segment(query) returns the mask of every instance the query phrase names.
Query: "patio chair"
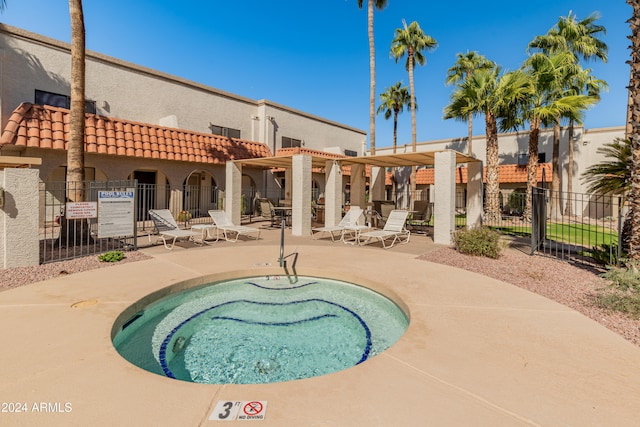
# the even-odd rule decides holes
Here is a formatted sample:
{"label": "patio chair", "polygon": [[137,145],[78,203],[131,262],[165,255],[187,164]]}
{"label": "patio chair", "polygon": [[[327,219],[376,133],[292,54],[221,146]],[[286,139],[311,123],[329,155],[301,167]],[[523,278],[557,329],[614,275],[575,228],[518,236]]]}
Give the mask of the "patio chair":
{"label": "patio chair", "polygon": [[264,219],[270,220],[272,228],[277,222],[279,225],[282,220],[282,216],[276,214],[274,205],[272,203],[268,198],[263,198],[259,199],[259,203],[261,215]]}
{"label": "patio chair", "polygon": [[[389,215],[384,227],[382,230],[375,230],[359,233],[359,244],[366,244],[374,239],[378,239],[382,244],[384,249],[390,248],[396,244],[399,241],[404,244],[409,243],[410,231],[405,228],[405,224],[409,212],[404,210],[393,210]],[[393,239],[389,245],[386,243],[389,239]],[[362,240],[364,237],[365,241]]]}
{"label": "patio chair", "polygon": [[391,211],[395,209],[395,202],[388,200],[374,200],[373,203],[374,209],[377,213],[376,218],[376,223],[383,225],[385,224],[391,212]]}
{"label": "patio chair", "polygon": [[[149,210],[149,215],[153,222],[156,230],[165,247],[170,250],[174,247],[176,240],[183,238],[187,238],[192,240],[199,234],[193,231],[180,229],[169,209],[162,209],[160,210]],[[168,243],[167,239],[172,239],[170,246]],[[148,239],[151,240],[150,234]]]}
{"label": "patio chair", "polygon": [[337,234],[333,233],[339,232],[340,239],[337,241],[342,241],[344,238],[344,234],[347,229],[358,232],[358,227],[366,227],[364,226],[359,226],[358,221],[364,211],[358,206],[353,205],[345,214],[338,225],[312,228],[312,234],[314,239],[318,239],[327,232],[333,241],[336,241]]}
{"label": "patio chair", "polygon": [[[256,234],[255,239],[259,239],[261,229],[234,224],[224,210],[209,210],[208,212],[212,219],[216,229],[216,242],[219,238],[219,231],[223,232],[224,240],[236,243],[240,235],[250,235],[254,233]],[[230,235],[235,235],[235,238],[231,239]]]}

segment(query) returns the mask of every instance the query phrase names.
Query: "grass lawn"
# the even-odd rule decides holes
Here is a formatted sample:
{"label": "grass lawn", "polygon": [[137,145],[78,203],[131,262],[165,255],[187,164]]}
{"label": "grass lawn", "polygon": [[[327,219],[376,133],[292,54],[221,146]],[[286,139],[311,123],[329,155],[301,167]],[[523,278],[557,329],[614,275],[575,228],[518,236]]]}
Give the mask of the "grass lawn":
{"label": "grass lawn", "polygon": [[[617,245],[617,230],[595,225],[579,223],[548,223],[546,230],[546,238],[549,240],[583,246],[589,248],[594,246],[609,245]],[[526,237],[531,236],[531,229],[530,225],[525,226],[519,225],[511,225],[507,226],[489,226],[493,229],[502,233]]]}

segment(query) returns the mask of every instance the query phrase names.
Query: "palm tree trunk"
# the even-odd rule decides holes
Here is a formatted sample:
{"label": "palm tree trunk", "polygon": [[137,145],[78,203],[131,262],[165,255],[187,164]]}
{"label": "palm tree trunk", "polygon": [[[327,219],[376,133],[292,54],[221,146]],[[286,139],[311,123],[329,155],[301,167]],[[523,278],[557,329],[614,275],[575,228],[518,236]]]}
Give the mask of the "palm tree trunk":
{"label": "palm tree trunk", "polygon": [[472,141],[472,140],[473,118],[471,112],[468,116],[468,140],[467,153],[469,157],[473,156]]}
{"label": "palm tree trunk", "polygon": [[[67,201],[74,202],[85,201],[84,149],[85,105],[85,33],[83,13],[81,0],[69,0],[69,8],[71,24],[71,71],[69,139],[67,145],[67,172],[66,181],[67,189],[66,193]],[[61,222],[61,227],[58,244],[66,247],[80,245],[89,241],[88,229],[85,225],[84,219],[69,219],[62,217]]]}
{"label": "palm tree trunk", "polygon": [[485,222],[494,223],[500,219],[499,190],[498,161],[499,163],[498,144],[498,136],[496,118],[492,113],[488,112],[485,114],[486,120],[486,135],[487,139],[486,152],[486,159],[487,163],[486,172],[486,187]]}
{"label": "palm tree trunk", "polygon": [[631,132],[629,136],[632,154],[630,180],[630,190],[627,198],[629,202],[629,213],[631,220],[631,231],[629,240],[629,251],[628,255],[630,259],[636,260],[640,259],[640,1],[636,0],[627,0],[627,2],[633,9],[632,17],[628,21],[630,25],[632,34],[629,38],[631,42],[631,73],[629,87],[631,101],[631,111],[630,118]]}
{"label": "palm tree trunk", "polygon": [[374,32],[374,0],[368,0],[368,34],[369,42],[370,64],[370,150],[372,155],[375,155],[375,87],[376,83],[375,70],[375,55]]}
{"label": "palm tree trunk", "polygon": [[524,214],[524,218],[527,220],[531,220],[532,216],[532,193],[533,189],[537,184],[538,152],[539,135],[540,129],[540,122],[535,116],[530,123],[529,144],[528,155],[529,157],[527,171],[527,189],[526,204]]}
{"label": "palm tree trunk", "polygon": [[[417,148],[416,116],[415,100],[414,72],[413,74],[414,66],[414,55],[412,49],[410,47],[408,53],[408,69],[410,85],[412,128],[412,152],[416,152]],[[410,180],[411,200],[411,204],[413,204],[413,200],[416,190],[416,181],[417,173],[416,166],[412,166],[411,169]]]}
{"label": "palm tree trunk", "polygon": [[559,122],[555,122],[553,130],[552,157],[552,175],[551,188],[552,192],[551,203],[551,209],[550,214],[552,218],[556,218],[561,215],[560,198],[560,192],[561,188],[560,181],[560,158],[559,153],[560,127]]}
{"label": "palm tree trunk", "polygon": [[84,201],[84,195],[83,183],[84,179],[84,137],[85,115],[85,31],[82,4],[82,0],[69,0],[72,39],[71,48],[71,75],[70,126],[67,157],[67,182],[75,189],[69,192],[68,196],[71,201]]}
{"label": "palm tree trunk", "polygon": [[572,187],[573,179],[573,173],[574,151],[574,122],[572,118],[569,123],[568,134],[568,154],[567,177],[567,198],[565,210],[565,216],[573,216],[573,185]]}
{"label": "palm tree trunk", "polygon": [[394,111],[394,118],[393,137],[393,154],[396,154],[397,144],[397,124],[398,112],[396,111]]}

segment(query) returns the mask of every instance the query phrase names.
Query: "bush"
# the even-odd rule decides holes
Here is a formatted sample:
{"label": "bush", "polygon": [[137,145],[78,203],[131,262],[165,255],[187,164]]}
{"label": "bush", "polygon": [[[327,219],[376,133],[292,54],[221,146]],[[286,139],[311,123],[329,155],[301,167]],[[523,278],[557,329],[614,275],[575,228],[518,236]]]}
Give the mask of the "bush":
{"label": "bush", "polygon": [[612,282],[608,288],[600,289],[595,302],[601,307],[609,310],[622,312],[636,319],[640,318],[640,263],[636,261],[629,261],[624,268],[611,268],[601,276]]}
{"label": "bush", "polygon": [[612,282],[612,287],[619,291],[628,291],[635,292],[640,294],[640,262],[636,261],[628,261],[625,267],[621,268],[613,267],[606,272],[602,274],[602,277]]}
{"label": "bush", "polygon": [[112,251],[104,253],[98,256],[98,259],[102,262],[116,262],[120,261],[125,258],[124,257],[124,253],[121,251]]}
{"label": "bush", "polygon": [[500,256],[501,249],[500,242],[500,234],[486,227],[478,227],[469,229],[462,229],[454,233],[454,244],[457,251],[461,253],[477,256],[483,256],[496,259]]}

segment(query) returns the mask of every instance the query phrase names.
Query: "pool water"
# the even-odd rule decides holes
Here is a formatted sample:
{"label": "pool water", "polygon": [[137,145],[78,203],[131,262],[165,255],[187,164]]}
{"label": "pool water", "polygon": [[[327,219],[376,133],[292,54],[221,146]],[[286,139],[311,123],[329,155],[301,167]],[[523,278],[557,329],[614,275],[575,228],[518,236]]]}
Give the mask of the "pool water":
{"label": "pool water", "polygon": [[408,327],[408,320],[404,312],[389,299],[369,289],[340,281],[299,276],[297,283],[291,284],[286,276],[261,276],[215,283],[174,294],[152,303],[125,323],[114,339],[114,344],[120,354],[132,363],[148,371],[185,381],[216,384],[254,384],[286,381],[322,375],[352,367],[384,351],[397,341]]}

